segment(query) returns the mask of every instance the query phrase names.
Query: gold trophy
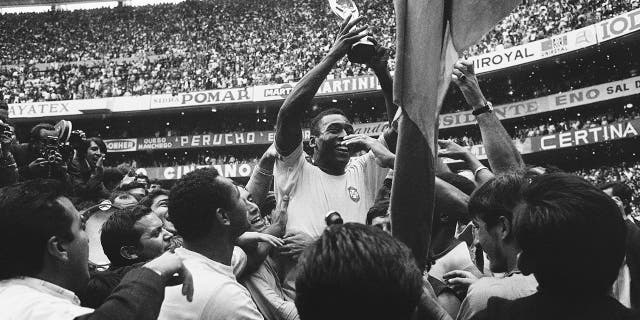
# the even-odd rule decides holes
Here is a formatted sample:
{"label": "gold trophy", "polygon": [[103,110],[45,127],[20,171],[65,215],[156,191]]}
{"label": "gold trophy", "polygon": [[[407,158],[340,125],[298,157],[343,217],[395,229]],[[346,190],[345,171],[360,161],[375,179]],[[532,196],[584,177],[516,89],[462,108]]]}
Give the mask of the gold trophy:
{"label": "gold trophy", "polygon": [[[373,43],[369,40],[368,36],[363,38],[352,46],[348,54],[349,60],[354,63],[367,63],[375,53],[375,48]],[[333,12],[343,20],[351,14],[351,22],[359,17],[359,11],[353,0],[329,0],[330,6]]]}

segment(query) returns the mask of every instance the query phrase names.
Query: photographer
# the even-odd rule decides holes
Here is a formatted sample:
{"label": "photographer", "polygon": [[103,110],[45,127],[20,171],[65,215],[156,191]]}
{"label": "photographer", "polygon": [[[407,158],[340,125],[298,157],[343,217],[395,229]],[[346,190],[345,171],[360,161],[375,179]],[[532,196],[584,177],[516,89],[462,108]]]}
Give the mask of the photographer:
{"label": "photographer", "polygon": [[15,160],[11,151],[11,147],[15,142],[15,137],[13,127],[7,123],[5,118],[0,119],[0,188],[17,182],[18,178],[18,172]]}
{"label": "photographer", "polygon": [[60,142],[60,129],[46,123],[42,123],[33,127],[31,130],[28,143],[16,144],[12,145],[11,151],[16,161],[19,174],[19,180],[24,181],[39,178],[45,178],[56,179],[69,185],[69,176],[67,172],[67,162],[62,154],[62,150]]}
{"label": "photographer", "polygon": [[110,193],[105,186],[103,182],[104,172],[104,162],[107,152],[107,148],[102,139],[96,137],[92,137],[87,139],[80,138],[77,144],[75,155],[69,166],[68,172],[70,177],[74,194],[83,201],[89,200],[96,201],[110,197]]}

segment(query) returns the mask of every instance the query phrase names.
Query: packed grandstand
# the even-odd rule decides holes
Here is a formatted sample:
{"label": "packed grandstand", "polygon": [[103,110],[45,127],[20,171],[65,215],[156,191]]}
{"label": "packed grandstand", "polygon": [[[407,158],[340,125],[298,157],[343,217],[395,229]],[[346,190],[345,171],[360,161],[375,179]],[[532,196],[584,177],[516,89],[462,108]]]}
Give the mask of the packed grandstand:
{"label": "packed grandstand", "polygon": [[[186,1],[182,3],[37,13],[5,14],[0,21],[0,92],[7,103],[19,140],[26,140],[30,130],[36,123],[67,119],[89,136],[103,137],[110,151],[106,161],[109,166],[133,166],[153,179],[174,180],[197,167],[216,166],[232,178],[246,179],[264,150],[273,142],[275,121],[279,107],[299,79],[325,55],[332,42],[338,21],[324,2],[306,0],[224,1]],[[550,1],[540,0],[521,5],[465,54],[475,65],[482,89],[528,163],[550,163],[582,175],[592,181],[626,181],[635,191],[634,204],[640,203],[640,168],[636,159],[640,150],[628,141],[637,141],[640,128],[640,62],[639,31],[640,11],[638,1],[598,0]],[[326,107],[341,107],[355,124],[356,132],[378,135],[386,128],[386,109],[377,79],[366,66],[343,60],[332,72],[322,86],[307,120]],[[450,86],[440,116],[440,139],[450,139],[470,149],[480,160],[485,158],[480,134],[458,88]],[[359,2],[378,42],[391,48],[390,69],[394,67],[395,22],[390,2],[368,0]]]}

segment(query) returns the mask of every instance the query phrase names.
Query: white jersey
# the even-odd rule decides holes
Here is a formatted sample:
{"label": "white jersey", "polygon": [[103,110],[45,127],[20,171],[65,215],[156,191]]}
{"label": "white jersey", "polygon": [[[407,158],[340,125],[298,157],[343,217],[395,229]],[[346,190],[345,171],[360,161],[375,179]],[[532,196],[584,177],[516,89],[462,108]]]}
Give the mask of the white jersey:
{"label": "white jersey", "polygon": [[345,222],[365,223],[368,210],[373,205],[377,191],[381,186],[389,170],[376,165],[374,154],[370,152],[362,156],[352,159],[346,167],[343,175],[337,176],[328,174],[306,161],[301,143],[289,156],[276,160],[274,171],[274,187],[277,200],[280,204],[283,196],[288,195],[288,217],[287,230],[302,231],[314,237],[319,237],[326,227],[324,219],[326,214],[330,211],[337,211]]}

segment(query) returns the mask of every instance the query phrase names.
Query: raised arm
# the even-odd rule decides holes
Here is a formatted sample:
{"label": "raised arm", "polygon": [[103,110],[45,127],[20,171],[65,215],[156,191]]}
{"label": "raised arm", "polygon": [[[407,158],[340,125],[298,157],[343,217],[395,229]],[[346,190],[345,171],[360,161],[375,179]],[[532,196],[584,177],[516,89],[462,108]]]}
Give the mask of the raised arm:
{"label": "raised arm", "polygon": [[375,53],[371,60],[366,64],[372,69],[376,75],[380,84],[384,96],[389,126],[391,126],[394,116],[398,108],[393,102],[393,82],[388,67],[389,49],[375,43]]}
{"label": "raised arm", "polygon": [[265,151],[254,170],[246,186],[247,191],[253,196],[253,202],[260,206],[261,206],[270,189],[273,178],[273,170],[275,161],[278,156],[275,145],[273,144]]}
{"label": "raised arm", "polygon": [[333,46],[323,60],[304,76],[288,96],[278,113],[276,128],[276,146],[279,153],[285,157],[291,154],[298,146],[302,140],[302,129],[301,124],[304,113],[311,105],[312,100],[320,86],[335,64],[337,62],[346,55],[351,46],[366,35],[364,32],[369,26],[365,26],[349,31],[363,18],[359,18],[349,22],[351,17],[349,15],[342,24],[335,42]]}
{"label": "raised arm", "polygon": [[[520,154],[514,144],[512,139],[502,125],[495,113],[488,111],[475,116],[480,129],[484,147],[492,170],[497,174],[519,171],[524,169],[524,163]],[[454,82],[461,90],[467,103],[472,107],[474,111],[484,107],[488,103],[480,89],[476,75],[475,75],[473,63],[469,61],[458,61],[454,66],[453,74],[452,78]]]}
{"label": "raised arm", "polygon": [[475,183],[479,186],[494,177],[494,174],[487,168],[467,149],[462,147],[450,140],[438,140],[439,149],[438,154],[439,157],[444,157],[456,160],[463,160],[467,166],[474,173]]}

